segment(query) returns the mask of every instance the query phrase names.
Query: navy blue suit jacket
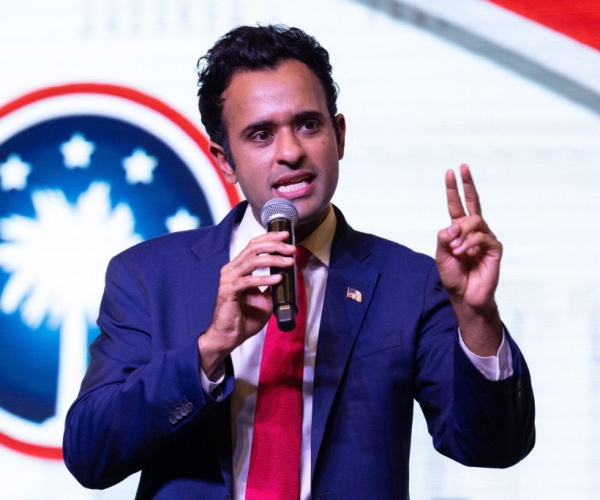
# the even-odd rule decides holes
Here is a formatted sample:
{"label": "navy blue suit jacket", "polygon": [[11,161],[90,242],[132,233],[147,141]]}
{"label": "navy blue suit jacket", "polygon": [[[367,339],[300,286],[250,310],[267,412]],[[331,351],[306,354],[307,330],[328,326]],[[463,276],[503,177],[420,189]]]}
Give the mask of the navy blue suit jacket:
{"label": "navy blue suit jacket", "polygon": [[[397,244],[350,228],[338,210],[338,225],[333,243],[316,359],[312,431],[312,498],[355,498],[408,499],[408,467],[414,399],[422,406],[436,450],[464,464],[485,467],[506,467],[520,461],[534,445],[534,403],[528,370],[516,344],[509,336],[515,375],[501,382],[488,382],[468,361],[457,342],[456,321],[432,259]],[[228,262],[231,230],[246,209],[243,202],[216,226],[165,236],[140,244],[111,259],[98,322],[101,333],[91,347],[91,361],[80,392],[67,417],[64,444],[65,463],[83,486],[105,489],[137,471],[142,470],[137,499],[229,499],[232,491],[231,430],[228,396],[234,388],[234,373],[229,362],[221,402],[201,390],[197,337],[211,324],[221,267]],[[348,287],[361,291],[362,302],[346,298]]]}

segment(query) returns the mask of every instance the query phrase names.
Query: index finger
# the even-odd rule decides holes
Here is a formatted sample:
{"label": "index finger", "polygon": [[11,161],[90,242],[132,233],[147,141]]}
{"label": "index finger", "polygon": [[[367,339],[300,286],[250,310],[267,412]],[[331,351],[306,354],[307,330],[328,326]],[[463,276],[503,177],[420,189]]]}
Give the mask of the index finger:
{"label": "index finger", "polygon": [[289,231],[269,231],[250,240],[243,251],[252,254],[271,254],[292,255],[294,252],[296,247],[291,243],[289,243],[290,235]]}

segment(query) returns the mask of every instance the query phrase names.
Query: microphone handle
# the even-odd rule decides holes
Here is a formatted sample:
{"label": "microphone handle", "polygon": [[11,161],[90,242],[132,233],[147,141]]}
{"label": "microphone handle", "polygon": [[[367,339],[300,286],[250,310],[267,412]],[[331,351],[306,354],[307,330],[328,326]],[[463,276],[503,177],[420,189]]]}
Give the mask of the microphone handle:
{"label": "microphone handle", "polygon": [[[278,273],[282,275],[282,279],[280,283],[272,286],[272,294],[274,313],[277,320],[279,329],[283,331],[290,331],[294,329],[296,324],[297,305],[296,294],[296,262],[293,266],[288,268],[271,267],[270,271],[272,275]],[[268,231],[288,231],[290,236],[284,242],[294,244],[293,224],[289,219],[282,217],[269,221],[267,228]]]}

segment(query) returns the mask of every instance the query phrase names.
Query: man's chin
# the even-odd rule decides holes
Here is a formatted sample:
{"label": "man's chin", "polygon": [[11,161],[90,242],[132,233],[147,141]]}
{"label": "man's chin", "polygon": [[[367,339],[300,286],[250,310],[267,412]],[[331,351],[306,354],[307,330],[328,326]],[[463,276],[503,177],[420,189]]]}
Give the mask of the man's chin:
{"label": "man's chin", "polygon": [[328,214],[331,209],[331,206],[330,202],[325,208],[319,210],[305,211],[300,203],[297,205],[295,204],[299,214],[298,220],[296,225],[297,227],[308,228],[312,226],[312,229],[314,229],[320,225],[324,221]]}

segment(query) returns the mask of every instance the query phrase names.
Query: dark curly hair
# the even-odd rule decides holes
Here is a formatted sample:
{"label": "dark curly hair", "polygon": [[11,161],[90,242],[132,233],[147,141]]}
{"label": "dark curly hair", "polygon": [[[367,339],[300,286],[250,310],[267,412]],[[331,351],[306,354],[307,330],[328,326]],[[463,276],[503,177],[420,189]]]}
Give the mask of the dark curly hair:
{"label": "dark curly hair", "polygon": [[198,104],[202,122],[211,140],[222,146],[230,165],[234,166],[227,131],[222,117],[223,107],[222,94],[228,86],[235,72],[240,69],[254,71],[264,69],[274,69],[282,60],[295,59],[305,64],[312,70],[322,83],[326,98],[328,110],[339,142],[339,132],[335,118],[337,111],[336,104],[339,88],[332,78],[332,70],[328,52],[313,38],[300,29],[281,25],[269,25],[267,26],[243,26],[235,28],[220,38],[212,48],[198,62]]}

